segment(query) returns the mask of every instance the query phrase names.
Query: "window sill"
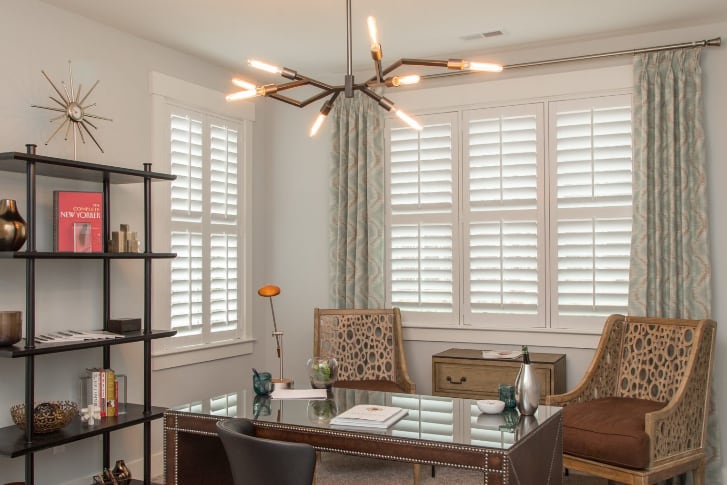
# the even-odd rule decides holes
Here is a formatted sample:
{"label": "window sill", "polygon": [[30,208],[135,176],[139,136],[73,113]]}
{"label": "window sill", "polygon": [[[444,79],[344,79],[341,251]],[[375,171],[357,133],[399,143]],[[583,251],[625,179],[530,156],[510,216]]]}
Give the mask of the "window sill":
{"label": "window sill", "polygon": [[601,329],[569,329],[539,328],[495,329],[464,327],[429,327],[408,325],[403,328],[404,340],[411,341],[485,343],[488,344],[519,345],[530,345],[540,347],[572,348],[593,349],[597,348],[601,334]]}
{"label": "window sill", "polygon": [[180,347],[164,348],[154,349],[152,353],[152,370],[160,370],[234,357],[253,353],[255,339],[236,339],[227,341],[207,344],[199,344]]}

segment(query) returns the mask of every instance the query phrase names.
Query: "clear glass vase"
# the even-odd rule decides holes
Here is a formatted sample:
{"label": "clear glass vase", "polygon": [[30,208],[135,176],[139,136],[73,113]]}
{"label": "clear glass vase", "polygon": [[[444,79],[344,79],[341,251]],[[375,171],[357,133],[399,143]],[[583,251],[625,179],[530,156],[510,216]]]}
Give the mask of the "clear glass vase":
{"label": "clear glass vase", "polygon": [[337,378],[338,368],[338,364],[335,358],[322,356],[314,356],[309,359],[307,364],[309,380],[313,388],[322,388],[331,389]]}

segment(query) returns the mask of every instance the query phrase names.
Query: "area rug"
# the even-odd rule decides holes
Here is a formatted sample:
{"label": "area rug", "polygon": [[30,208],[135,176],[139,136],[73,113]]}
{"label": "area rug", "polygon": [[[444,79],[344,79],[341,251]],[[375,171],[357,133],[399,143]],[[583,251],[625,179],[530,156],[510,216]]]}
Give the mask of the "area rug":
{"label": "area rug", "polygon": [[[316,485],[377,485],[381,484],[394,485],[412,485],[413,467],[410,463],[401,463],[368,458],[351,456],[329,453],[322,453],[321,459],[316,471]],[[476,471],[439,466],[435,467],[435,477],[431,477],[431,465],[421,465],[420,478],[420,485],[483,485],[483,474]],[[563,479],[563,485],[607,485],[607,480],[571,474]],[[537,484],[522,484],[526,485],[539,485]]]}

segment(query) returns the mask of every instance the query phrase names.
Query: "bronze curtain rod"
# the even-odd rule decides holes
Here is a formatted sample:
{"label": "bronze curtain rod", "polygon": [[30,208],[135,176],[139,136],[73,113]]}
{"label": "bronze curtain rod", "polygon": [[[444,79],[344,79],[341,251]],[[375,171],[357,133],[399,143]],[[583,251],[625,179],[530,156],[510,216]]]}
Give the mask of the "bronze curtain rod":
{"label": "bronze curtain rod", "polygon": [[[699,47],[717,47],[721,46],[721,38],[718,37],[706,40],[688,42],[652,47],[625,50],[578,56],[552,59],[540,61],[527,62],[508,65],[503,65],[503,70],[539,66],[562,63],[625,55],[633,55],[641,53],[654,52]],[[446,72],[424,75],[420,77],[427,79],[454,76],[473,73],[471,71],[450,71]]]}

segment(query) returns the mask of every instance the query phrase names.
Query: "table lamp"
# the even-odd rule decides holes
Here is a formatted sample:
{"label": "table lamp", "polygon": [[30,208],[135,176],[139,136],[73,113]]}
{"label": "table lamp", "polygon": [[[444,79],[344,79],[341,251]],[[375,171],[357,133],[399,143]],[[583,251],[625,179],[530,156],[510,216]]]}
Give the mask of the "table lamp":
{"label": "table lamp", "polygon": [[288,389],[292,387],[293,383],[291,379],[283,377],[284,373],[283,358],[283,346],[282,344],[283,332],[278,330],[275,315],[272,297],[280,294],[280,287],[273,285],[265,285],[258,289],[258,294],[269,299],[270,303],[274,329],[272,334],[276,341],[276,347],[277,353],[280,363],[280,377],[272,379],[273,391],[276,389]]}

